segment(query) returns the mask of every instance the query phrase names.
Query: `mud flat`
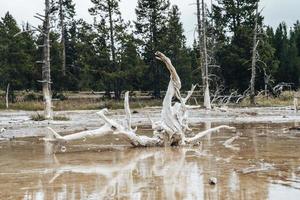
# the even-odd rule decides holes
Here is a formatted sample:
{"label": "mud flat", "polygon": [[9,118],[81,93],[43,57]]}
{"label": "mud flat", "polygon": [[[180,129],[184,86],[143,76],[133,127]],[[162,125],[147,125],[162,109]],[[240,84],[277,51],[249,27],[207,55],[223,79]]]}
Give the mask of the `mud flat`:
{"label": "mud flat", "polygon": [[[0,135],[4,137],[42,136],[49,130],[44,129],[49,126],[60,132],[65,132],[66,134],[82,130],[96,128],[102,125],[103,123],[96,114],[97,110],[90,110],[88,111],[65,111],[55,112],[56,115],[61,115],[66,116],[71,119],[68,121],[46,121],[38,122],[30,120],[30,116],[37,112],[23,111],[0,111],[0,129],[4,128],[6,130]],[[226,124],[235,123],[277,123],[300,122],[300,113],[297,113],[289,107],[263,107],[259,108],[227,108],[226,111],[220,109],[209,111],[202,109],[196,109],[189,111],[189,121],[192,126],[197,126],[205,122],[220,123]],[[151,107],[153,108],[136,109],[132,115],[133,126],[149,126],[150,122],[148,116],[154,121],[159,120],[161,108],[157,107]],[[114,119],[122,121],[124,118],[124,110],[114,110],[109,112]]]}
{"label": "mud flat", "polygon": [[[132,148],[117,137],[111,137],[78,141],[67,144],[65,150],[50,143],[45,143],[38,138],[48,133],[45,127],[50,126],[62,133],[67,134],[85,129],[92,129],[100,126],[103,122],[96,116],[95,111],[72,111],[59,113],[69,117],[71,121],[34,122],[29,119],[31,112],[1,111],[0,116],[0,128],[6,129],[1,133],[0,150],[0,199],[138,199],[255,199],[298,199],[300,194],[300,131],[296,130],[300,122],[300,115],[287,107],[281,108],[229,108],[227,112],[219,111],[192,110],[190,113],[192,126],[195,132],[221,124],[227,124],[236,127],[239,137],[230,144],[233,148],[228,148],[227,141],[236,134],[229,131],[223,131],[205,137],[199,147],[138,148]],[[133,123],[139,127],[139,132],[146,134],[151,134],[147,114],[154,120],[158,119],[160,114],[158,108],[149,108],[136,111],[133,115]],[[122,110],[117,110],[110,113],[114,118],[121,120],[124,114]],[[214,186],[209,183],[212,178],[218,181]]]}

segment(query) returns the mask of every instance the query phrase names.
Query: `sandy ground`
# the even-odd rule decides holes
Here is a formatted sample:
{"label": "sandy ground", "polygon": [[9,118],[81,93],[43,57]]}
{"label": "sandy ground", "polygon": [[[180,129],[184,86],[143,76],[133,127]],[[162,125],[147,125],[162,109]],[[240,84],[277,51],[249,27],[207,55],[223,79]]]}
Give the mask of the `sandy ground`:
{"label": "sandy ground", "polygon": [[[58,131],[66,134],[80,131],[88,129],[94,129],[101,126],[103,122],[96,114],[97,110],[81,111],[65,111],[55,112],[55,115],[65,115],[71,119],[68,121],[46,121],[38,122],[30,120],[30,116],[36,112],[24,111],[17,111],[11,110],[5,111],[1,110],[0,113],[0,131],[2,128],[2,133],[0,133],[0,138],[22,137],[37,136],[42,136],[48,133],[47,126],[51,127]],[[202,109],[189,110],[190,122],[192,127],[204,122],[209,122],[221,124],[242,123],[271,123],[300,122],[300,113],[297,113],[289,107],[265,107],[261,108],[228,108],[226,112],[219,109],[210,111]],[[153,107],[151,108],[137,109],[133,111],[132,119],[134,126],[141,126],[150,125],[150,122],[147,116],[149,115],[153,121],[160,119],[160,107]],[[111,118],[121,121],[124,119],[124,110],[114,110],[109,113]]]}

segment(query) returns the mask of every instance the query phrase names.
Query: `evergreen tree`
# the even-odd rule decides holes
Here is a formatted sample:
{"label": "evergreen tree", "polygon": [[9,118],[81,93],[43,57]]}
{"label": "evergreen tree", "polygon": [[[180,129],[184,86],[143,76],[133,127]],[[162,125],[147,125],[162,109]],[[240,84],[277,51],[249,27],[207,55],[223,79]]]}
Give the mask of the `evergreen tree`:
{"label": "evergreen tree", "polygon": [[109,49],[107,43],[107,37],[106,30],[104,22],[98,24],[97,27],[89,24],[82,20],[79,20],[77,24],[77,34],[76,50],[77,58],[74,69],[78,70],[79,76],[79,86],[80,90],[90,90],[88,89],[97,90],[101,90],[110,91],[110,79],[108,79],[105,73],[110,67],[110,60]]}
{"label": "evergreen tree", "polygon": [[298,19],[294,25],[294,30],[291,37],[293,38],[298,51],[298,56],[300,56],[300,22]]}
{"label": "evergreen tree", "polygon": [[[8,11],[0,21],[0,76],[1,78],[0,83],[0,87],[4,90],[9,82],[11,90],[21,90],[29,88],[34,84],[31,79],[33,75],[31,70],[34,68],[35,62],[35,57],[34,57],[36,49],[35,43],[32,34],[27,26],[23,27],[24,31],[28,31],[23,34],[19,34],[21,30],[17,25],[16,21]],[[17,33],[19,37],[14,37]]]}
{"label": "evergreen tree", "polygon": [[256,89],[262,89],[271,91],[273,94],[274,80],[274,75],[277,73],[279,62],[275,55],[276,50],[273,45],[274,37],[274,33],[272,28],[268,27],[264,30],[262,30],[258,47],[258,54],[259,52],[257,66],[258,64],[257,75],[257,80]]}
{"label": "evergreen tree", "polygon": [[77,65],[76,66],[76,62],[78,58],[78,52],[76,46],[79,39],[77,38],[78,34],[77,35],[78,30],[77,25],[81,24],[76,20],[72,20],[67,31],[65,42],[66,54],[66,76],[62,78],[65,79],[65,89],[76,91],[74,90],[79,90],[79,69]]}
{"label": "evergreen tree", "polygon": [[91,0],[95,7],[90,8],[89,11],[92,15],[96,16],[99,15],[102,28],[107,30],[106,32],[108,41],[106,42],[109,46],[110,50],[111,61],[110,66],[110,70],[106,72],[111,74],[107,74],[107,78],[111,78],[111,83],[113,86],[114,93],[116,99],[120,99],[121,96],[120,79],[117,75],[119,70],[119,63],[117,63],[117,47],[120,46],[118,38],[119,38],[118,34],[122,34],[125,30],[125,25],[121,16],[119,9],[119,4],[120,0]]}
{"label": "evergreen tree", "polygon": [[[217,51],[217,60],[221,67],[223,76],[225,80],[225,87],[228,89],[238,88],[241,92],[248,88],[249,84],[250,77],[249,68],[249,61],[251,57],[253,30],[255,18],[255,14],[256,6],[259,0],[217,0],[217,3],[213,5],[213,19],[217,27],[216,32],[220,35],[217,35],[217,40],[219,49]],[[262,28],[262,16],[258,15],[258,26]]]}
{"label": "evergreen tree", "polygon": [[142,59],[140,57],[138,51],[138,42],[136,38],[135,40],[133,33],[128,33],[124,32],[124,33],[120,39],[121,39],[121,46],[119,49],[118,55],[120,55],[119,58],[120,67],[119,78],[121,80],[122,90],[140,90],[144,89],[143,86],[143,82],[148,79],[146,79],[142,78],[147,74],[145,73],[147,68],[144,63]]}
{"label": "evergreen tree", "polygon": [[[190,59],[186,45],[186,37],[184,36],[184,32],[182,23],[180,21],[180,14],[178,6],[174,5],[169,12],[167,20],[167,23],[165,39],[165,52],[172,61],[173,64],[176,68],[178,73],[182,79],[183,89],[189,89],[191,86],[191,66]],[[168,73],[167,73],[162,74],[166,76],[161,80],[168,80],[167,75],[168,77]],[[164,82],[164,86],[168,83]]]}
{"label": "evergreen tree", "polygon": [[199,68],[200,64],[199,59],[198,59],[200,56],[200,52],[198,43],[194,39],[193,45],[191,49],[189,49],[189,56],[191,59],[191,77],[192,83],[198,83],[202,82],[201,68]]}
{"label": "evergreen tree", "polygon": [[291,76],[291,71],[288,64],[290,62],[288,52],[289,54],[289,42],[286,24],[284,23],[280,23],[280,24],[276,30],[273,43],[276,50],[276,52],[275,54],[277,58],[279,61],[279,65],[277,73],[275,74],[275,78],[277,83],[284,82],[289,82],[290,80],[291,79],[287,76]]}
{"label": "evergreen tree", "polygon": [[299,70],[300,64],[299,59],[299,55],[297,47],[297,36],[298,28],[296,23],[295,28],[291,30],[290,34],[290,38],[289,38],[286,24],[285,23],[281,23],[276,30],[273,43],[276,50],[275,54],[277,58],[279,61],[279,65],[276,75],[275,73],[275,78],[277,83],[284,82],[289,83],[293,83],[295,88],[299,86]]}
{"label": "evergreen tree", "polygon": [[150,66],[150,70],[148,74],[150,74],[150,80],[147,86],[149,88],[153,88],[155,97],[158,98],[160,97],[160,91],[162,88],[161,80],[162,72],[163,67],[158,64],[156,60],[154,55],[157,50],[164,50],[166,46],[162,46],[163,42],[166,32],[166,24],[167,16],[170,4],[168,0],[138,0],[138,4],[136,10],[137,19],[135,23],[136,29],[136,33],[140,36],[142,48],[142,54],[144,58],[146,64]]}
{"label": "evergreen tree", "polygon": [[61,42],[61,49],[62,69],[62,75],[65,76],[66,74],[66,40],[68,40],[68,31],[70,24],[70,22],[74,20],[75,12],[75,6],[72,1],[73,0],[58,0],[57,5],[58,3],[59,10],[59,27],[61,31],[61,39],[60,44]]}

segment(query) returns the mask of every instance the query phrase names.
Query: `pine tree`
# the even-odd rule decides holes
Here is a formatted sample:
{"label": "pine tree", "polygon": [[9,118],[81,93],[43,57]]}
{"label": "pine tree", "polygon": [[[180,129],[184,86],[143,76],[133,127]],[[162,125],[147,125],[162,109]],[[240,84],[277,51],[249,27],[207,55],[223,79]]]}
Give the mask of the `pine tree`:
{"label": "pine tree", "polygon": [[274,46],[276,50],[276,52],[275,54],[280,63],[278,69],[277,73],[275,74],[275,78],[277,83],[282,82],[287,82],[289,78],[287,77],[287,73],[291,73],[287,70],[286,64],[290,61],[288,61],[288,54],[289,44],[287,32],[287,28],[285,23],[281,23],[278,27],[275,32],[274,41]]}
{"label": "pine tree", "polygon": [[146,64],[150,66],[150,81],[148,87],[152,87],[154,91],[154,96],[159,99],[160,96],[160,91],[162,87],[161,82],[162,71],[163,67],[159,66],[154,56],[155,52],[159,50],[163,51],[166,47],[162,46],[166,32],[166,21],[169,8],[170,5],[169,0],[138,0],[138,4],[136,10],[137,19],[135,23],[136,28],[136,32],[139,36],[142,42],[141,42],[143,54],[144,59]]}
{"label": "pine tree", "polygon": [[57,5],[58,3],[59,11],[59,25],[61,32],[61,42],[60,40],[61,46],[61,52],[62,66],[61,71],[62,69],[62,75],[66,77],[66,40],[68,40],[68,30],[70,26],[72,21],[74,20],[75,12],[75,6],[72,1],[73,0],[58,0]]}
{"label": "pine tree", "polygon": [[110,88],[111,82],[106,75],[106,73],[110,67],[110,61],[109,48],[107,44],[107,35],[105,26],[105,22],[100,23],[95,26],[89,24],[82,20],[77,21],[77,32],[76,36],[77,40],[75,46],[77,58],[74,64],[74,70],[78,71],[78,88],[81,90],[104,90],[110,92]]}
{"label": "pine tree", "polygon": [[[165,51],[168,56],[172,61],[173,65],[177,68],[177,72],[178,72],[182,79],[183,89],[189,89],[191,85],[191,62],[188,54],[188,50],[186,46],[186,38],[184,34],[183,25],[181,21],[180,20],[180,14],[178,6],[174,5],[173,5],[170,10],[168,14],[166,32],[165,41],[165,47],[166,47]],[[168,80],[167,76],[161,80]],[[168,73],[164,73],[165,76]],[[164,84],[168,84],[165,81]]]}
{"label": "pine tree", "polygon": [[36,48],[33,36],[30,31],[28,26],[23,26],[23,31],[27,31],[23,34],[19,34],[18,37],[15,37],[16,34],[20,33],[21,30],[18,26],[16,21],[8,11],[0,21],[0,72],[0,88],[4,90],[9,83],[10,85],[11,91],[16,90],[21,90],[26,89],[31,87],[33,83],[32,76],[33,78],[33,70],[35,63],[35,54]]}
{"label": "pine tree", "polygon": [[[225,87],[228,89],[239,89],[241,93],[249,87],[249,82],[244,80],[250,80],[250,76],[249,69],[251,62],[250,62],[253,43],[253,29],[255,21],[255,14],[256,6],[259,0],[233,0],[229,1],[225,0],[217,0],[217,3],[213,5],[213,19],[216,25],[217,43],[218,49],[216,53],[218,62],[221,66],[222,74],[225,80]],[[262,27],[262,16],[258,15],[257,23],[259,27]]]}
{"label": "pine tree", "polygon": [[119,38],[118,34],[122,34],[125,28],[125,26],[119,10],[119,4],[120,0],[91,0],[91,1],[94,5],[94,7],[90,8],[89,11],[92,15],[96,16],[99,15],[100,19],[103,28],[109,30],[106,32],[109,40],[106,44],[109,44],[111,57],[111,65],[110,63],[111,69],[107,72],[113,73],[117,73],[115,74],[110,74],[110,78],[112,79],[113,88],[115,96],[116,99],[120,99],[121,95],[120,84],[120,79],[116,76],[119,70],[119,68],[117,60],[117,48],[119,45],[118,36]]}
{"label": "pine tree", "polygon": [[297,33],[299,28],[296,23],[294,28],[292,29],[290,33],[290,37],[288,36],[287,27],[285,23],[281,23],[278,27],[275,32],[274,41],[273,43],[276,50],[276,51],[275,55],[279,61],[279,65],[276,75],[275,73],[276,83],[284,82],[286,83],[290,83],[294,84],[294,86],[296,89],[299,85],[299,74],[300,70],[299,69],[300,63],[298,50],[297,45]]}
{"label": "pine tree", "polygon": [[120,39],[121,39],[121,46],[118,53],[119,57],[120,67],[119,78],[121,81],[122,90],[142,90],[143,88],[143,82],[146,80],[142,78],[146,74],[145,71],[147,68],[144,63],[142,59],[140,57],[138,51],[138,42],[135,38],[133,34],[134,33],[130,33],[124,32],[124,33]]}

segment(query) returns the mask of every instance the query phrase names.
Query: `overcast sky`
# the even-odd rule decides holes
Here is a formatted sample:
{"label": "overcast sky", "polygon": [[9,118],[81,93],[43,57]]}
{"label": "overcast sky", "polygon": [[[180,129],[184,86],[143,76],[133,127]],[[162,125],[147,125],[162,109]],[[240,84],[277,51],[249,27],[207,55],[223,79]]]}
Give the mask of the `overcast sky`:
{"label": "overcast sky", "polygon": [[[274,27],[276,27],[281,21],[285,21],[288,25],[288,26],[292,26],[296,21],[296,20],[300,20],[300,0],[261,0],[260,7],[264,7],[263,14],[265,17],[265,23]],[[34,13],[38,12],[42,13],[44,0],[0,0],[0,16],[3,17],[8,10],[17,20],[19,24],[21,24],[27,21],[34,25],[35,25],[41,22],[33,17]],[[187,37],[189,46],[192,42],[194,37],[195,23],[196,25],[195,7],[196,6],[192,4],[197,0],[170,0],[172,4],[175,4],[179,6],[182,16],[182,21],[184,26],[185,34]],[[137,0],[121,0],[121,10],[123,17],[127,20],[135,20],[135,12],[134,10],[137,4]],[[76,4],[77,18],[82,18],[90,22],[93,21],[87,10],[89,8],[92,6],[89,0],[73,0]],[[210,5],[211,0],[206,0],[208,5]]]}

